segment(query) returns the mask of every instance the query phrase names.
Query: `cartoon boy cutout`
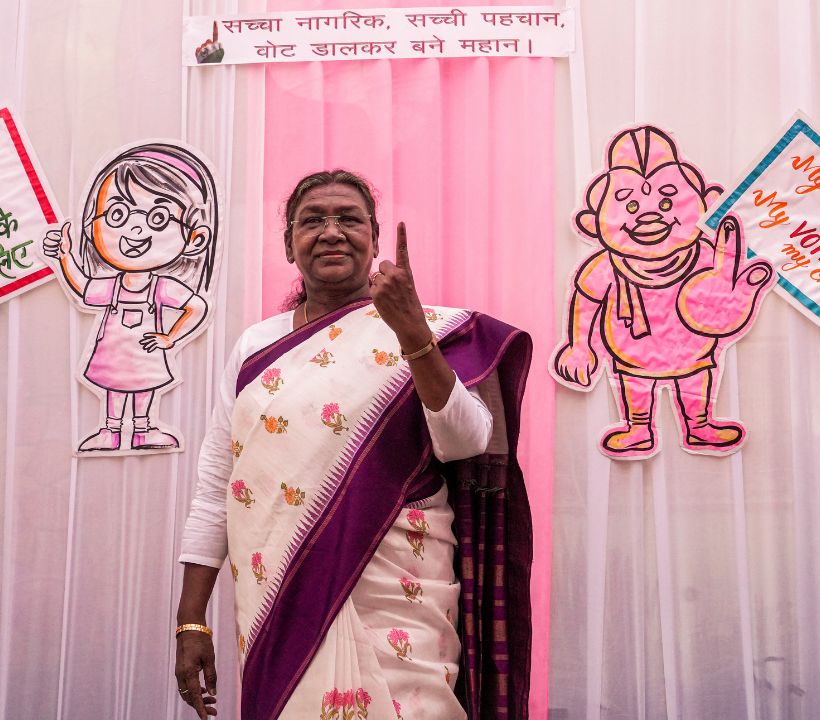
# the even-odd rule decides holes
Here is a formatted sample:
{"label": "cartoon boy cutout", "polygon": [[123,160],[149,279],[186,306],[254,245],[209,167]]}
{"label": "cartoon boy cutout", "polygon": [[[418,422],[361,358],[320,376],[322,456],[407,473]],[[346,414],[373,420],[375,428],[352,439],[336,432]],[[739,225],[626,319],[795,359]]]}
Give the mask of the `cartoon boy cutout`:
{"label": "cartoon boy cutout", "polygon": [[748,330],[763,297],[775,281],[773,269],[765,260],[745,264],[745,246],[739,221],[729,216],[720,225],[714,245],[702,235],[696,223],[722,188],[706,184],[699,169],[680,159],[673,139],[653,126],[641,126],[618,133],[608,148],[606,170],[592,180],[586,192],[586,205],[575,214],[575,225],[582,235],[597,241],[603,248],[586,259],[577,271],[567,314],[567,334],[552,356],[551,371],[556,380],[575,389],[590,390],[600,369],[595,346],[610,354],[622,422],[606,431],[599,444],[603,453],[616,458],[643,458],[656,452],[655,397],[658,381],[672,385],[685,450],[721,453],[737,450],[746,433],[740,422],[718,422],[712,415],[722,352]]}
{"label": "cartoon boy cutout", "polygon": [[205,164],[185,148],[157,143],[134,146],[120,153],[97,174],[86,200],[77,258],[68,221],[58,230],[49,231],[42,243],[45,255],[58,259],[65,284],[88,307],[104,309],[83,377],[106,392],[106,425],[85,439],[78,448],[79,452],[120,450],[125,404],[132,399],[133,427],[130,444],[132,450],[157,450],[178,448],[178,438],[151,423],[149,413],[156,391],[174,382],[166,353],[202,327],[209,311],[205,297],[214,269],[218,213],[213,177]]}

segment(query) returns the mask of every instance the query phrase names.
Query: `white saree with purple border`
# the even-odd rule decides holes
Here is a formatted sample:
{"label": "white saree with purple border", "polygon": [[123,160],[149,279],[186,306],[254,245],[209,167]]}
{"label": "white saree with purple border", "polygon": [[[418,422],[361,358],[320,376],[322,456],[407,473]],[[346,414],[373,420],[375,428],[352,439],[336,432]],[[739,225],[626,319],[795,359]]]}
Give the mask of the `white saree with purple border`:
{"label": "white saree with purple border", "polygon": [[487,316],[465,310],[425,307],[425,315],[448,361],[467,388],[492,378],[500,401],[492,409],[504,436],[500,451],[464,462],[441,464],[433,456],[430,436],[407,362],[401,359],[398,340],[366,298],[312,321],[249,357],[240,369],[232,425],[233,470],[227,499],[229,556],[235,584],[237,629],[242,671],[242,720],[306,719],[328,720],[525,718],[529,680],[531,525],[521,473],[515,458],[521,398],[532,352],[528,335]]}

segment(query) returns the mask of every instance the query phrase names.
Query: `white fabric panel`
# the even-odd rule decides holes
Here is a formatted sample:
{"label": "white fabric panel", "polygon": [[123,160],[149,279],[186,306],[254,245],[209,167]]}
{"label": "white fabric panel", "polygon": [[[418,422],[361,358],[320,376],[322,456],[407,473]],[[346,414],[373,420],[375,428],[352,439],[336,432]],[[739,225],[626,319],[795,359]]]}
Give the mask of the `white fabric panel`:
{"label": "white fabric panel", "polygon": [[[610,392],[603,382],[588,395],[558,389],[551,610],[550,713],[552,718],[721,720],[808,719],[820,717],[820,632],[820,571],[813,548],[818,546],[820,422],[812,407],[820,382],[809,369],[820,340],[818,328],[772,294],[752,331],[727,355],[717,406],[719,416],[740,417],[750,434],[742,452],[728,459],[697,457],[681,451],[668,396],[659,401],[662,453],[640,464],[605,460],[595,447],[602,428],[616,416]],[[816,118],[820,115],[820,51],[815,40],[820,30],[820,6],[808,0],[660,3],[647,0],[619,3],[581,2],[593,168],[599,168],[606,143],[618,128],[649,121],[675,133],[683,153],[703,169],[708,180],[727,182],[734,179],[798,106]],[[586,139],[575,136],[575,148],[559,139],[558,164],[568,181],[556,194],[556,287],[564,287],[587,248],[573,235],[568,221],[580,198],[577,188],[590,178],[577,176]],[[583,94],[570,77],[558,74],[557,93]],[[557,138],[570,137],[570,108],[557,121]],[[561,298],[556,298],[556,319],[563,322]]]}
{"label": "white fabric panel", "polygon": [[[680,450],[666,396],[660,403],[663,451],[645,463],[613,463],[596,451],[597,436],[616,411],[604,382],[588,395],[558,388],[554,507],[550,706],[558,718],[759,720],[820,718],[820,571],[814,550],[820,546],[820,416],[811,405],[820,395],[820,376],[811,370],[820,338],[819,329],[773,294],[766,301],[756,327],[740,342],[723,378],[718,414],[740,416],[749,430],[748,444],[733,460],[693,457]],[[170,638],[182,573],[175,559],[194,483],[195,453],[122,459],[71,458],[72,442],[97,420],[97,397],[69,381],[70,363],[86,343],[93,319],[72,309],[53,282],[0,306],[0,371],[8,381],[0,399],[0,540],[0,718],[68,720],[193,717],[177,697],[172,677],[174,645]],[[213,326],[180,354],[183,383],[166,397],[163,415],[184,427],[189,448],[198,445],[223,359],[242,329],[258,319],[262,295],[262,171],[265,86],[262,67],[178,70],[181,7],[161,0],[141,2],[7,0],[0,4],[0,95],[15,102],[64,213],[76,213],[88,173],[102,152],[145,137],[181,137],[209,155],[225,181],[229,249],[223,256],[217,313]],[[557,70],[557,214],[555,319],[561,323],[566,282],[587,248],[570,230],[569,219],[590,171],[599,166],[605,143],[617,128],[647,119],[675,132],[683,150],[712,179],[729,181],[798,105],[820,119],[820,3],[803,0],[664,3],[585,0],[581,5],[584,56]],[[221,719],[239,718],[231,586],[222,576],[209,618],[216,630]],[[265,10],[268,3],[195,0],[184,9],[194,13]],[[575,110],[561,99],[584,92],[589,112]],[[585,74],[587,88],[570,87]]]}

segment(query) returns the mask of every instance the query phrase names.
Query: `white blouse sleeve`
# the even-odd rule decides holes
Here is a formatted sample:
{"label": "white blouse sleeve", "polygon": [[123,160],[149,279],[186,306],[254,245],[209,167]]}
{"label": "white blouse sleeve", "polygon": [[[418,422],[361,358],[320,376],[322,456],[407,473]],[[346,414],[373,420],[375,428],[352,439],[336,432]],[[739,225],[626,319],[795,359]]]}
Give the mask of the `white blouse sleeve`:
{"label": "white blouse sleeve", "polygon": [[215,406],[200,451],[198,463],[198,480],[190,511],[182,537],[180,562],[188,562],[220,568],[227,554],[227,523],[226,496],[233,463],[231,452],[231,418],[235,397],[236,379],[242,361],[239,342],[230,356],[219,386]]}
{"label": "white blouse sleeve", "polygon": [[468,390],[457,377],[456,382],[444,407],[435,413],[424,406],[424,412],[431,437],[435,456],[443,462],[463,459],[484,453],[490,441],[493,428],[493,416],[475,388]]}

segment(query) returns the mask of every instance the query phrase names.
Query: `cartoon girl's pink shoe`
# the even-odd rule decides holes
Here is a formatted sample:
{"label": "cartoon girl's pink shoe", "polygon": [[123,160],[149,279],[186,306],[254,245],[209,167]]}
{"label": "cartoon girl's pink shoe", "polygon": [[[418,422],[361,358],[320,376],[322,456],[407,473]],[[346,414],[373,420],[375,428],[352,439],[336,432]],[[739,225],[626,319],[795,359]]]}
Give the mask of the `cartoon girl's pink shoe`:
{"label": "cartoon girl's pink shoe", "polygon": [[179,443],[176,437],[168,433],[163,432],[155,427],[150,427],[144,431],[134,431],[132,438],[131,445],[132,449],[154,449],[179,448]]}
{"label": "cartoon girl's pink shoe", "polygon": [[623,456],[638,456],[650,454],[655,450],[654,435],[650,424],[627,424],[626,429],[617,429],[607,434],[602,440],[601,445],[604,452],[612,457]]}
{"label": "cartoon girl's pink shoe", "polygon": [[121,433],[118,431],[113,431],[107,428],[101,428],[98,432],[85,439],[80,445],[78,449],[80,452],[95,451],[114,451],[120,449]]}

